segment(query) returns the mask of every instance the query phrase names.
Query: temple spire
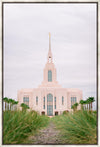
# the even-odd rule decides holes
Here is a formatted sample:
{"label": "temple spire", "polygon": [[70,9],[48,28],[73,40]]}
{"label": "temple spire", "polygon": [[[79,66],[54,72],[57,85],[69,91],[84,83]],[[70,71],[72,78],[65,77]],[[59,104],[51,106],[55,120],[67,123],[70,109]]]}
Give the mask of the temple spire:
{"label": "temple spire", "polygon": [[51,51],[51,35],[49,31],[49,51]]}
{"label": "temple spire", "polygon": [[49,31],[49,47],[48,58],[48,62],[51,63],[52,62],[52,58],[51,47],[51,33]]}

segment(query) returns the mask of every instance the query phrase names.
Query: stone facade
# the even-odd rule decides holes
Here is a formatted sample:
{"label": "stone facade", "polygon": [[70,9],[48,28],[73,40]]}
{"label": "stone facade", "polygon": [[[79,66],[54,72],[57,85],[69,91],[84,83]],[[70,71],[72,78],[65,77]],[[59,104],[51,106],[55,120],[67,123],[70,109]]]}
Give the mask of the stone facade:
{"label": "stone facade", "polygon": [[[21,110],[20,104],[24,102],[25,103],[28,105],[29,105],[30,109],[37,111],[41,114],[50,115],[48,116],[54,115],[58,115],[62,114],[65,110],[71,111],[71,105],[77,102],[79,103],[79,102],[82,98],[82,91],[78,89],[72,88],[62,88],[61,85],[58,84],[56,77],[56,69],[52,59],[53,59],[52,56],[50,40],[50,33],[49,36],[49,50],[48,55],[47,62],[44,69],[44,73],[43,80],[42,84],[37,87],[39,88],[29,89],[22,89],[18,91],[18,99],[19,103],[18,105]],[[78,106],[78,109],[80,109],[80,106]]]}

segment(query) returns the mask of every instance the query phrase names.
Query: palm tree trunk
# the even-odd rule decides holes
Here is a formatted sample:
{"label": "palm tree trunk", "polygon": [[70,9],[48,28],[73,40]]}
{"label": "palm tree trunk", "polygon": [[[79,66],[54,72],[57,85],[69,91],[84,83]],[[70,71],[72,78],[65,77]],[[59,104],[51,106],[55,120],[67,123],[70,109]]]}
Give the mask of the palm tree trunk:
{"label": "palm tree trunk", "polygon": [[7,104],[7,112],[8,110],[8,102]]}
{"label": "palm tree trunk", "polygon": [[10,112],[11,110],[11,102],[10,104]]}
{"label": "palm tree trunk", "polygon": [[82,103],[81,105],[81,111],[83,108]]}
{"label": "palm tree trunk", "polygon": [[86,105],[86,111],[87,109],[87,103]]}
{"label": "palm tree trunk", "polygon": [[13,103],[12,105],[12,112],[13,110]]}
{"label": "palm tree trunk", "polygon": [[5,110],[6,112],[6,108],[7,106],[5,101],[5,103]]}
{"label": "palm tree trunk", "polygon": [[12,110],[12,103],[11,105],[11,112]]}
{"label": "palm tree trunk", "polygon": [[88,103],[87,106],[87,111],[89,108],[88,107]]}
{"label": "palm tree trunk", "polygon": [[90,110],[90,102],[89,104],[89,112]]}
{"label": "palm tree trunk", "polygon": [[11,109],[13,112],[13,105],[11,105]]}
{"label": "palm tree trunk", "polygon": [[91,103],[91,112],[92,110],[92,101]]}

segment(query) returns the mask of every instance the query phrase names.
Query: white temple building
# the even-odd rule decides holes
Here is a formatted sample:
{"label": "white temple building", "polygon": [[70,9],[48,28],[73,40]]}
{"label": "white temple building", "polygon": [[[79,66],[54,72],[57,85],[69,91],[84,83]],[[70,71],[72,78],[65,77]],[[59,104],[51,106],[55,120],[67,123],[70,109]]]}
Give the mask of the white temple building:
{"label": "white temple building", "polygon": [[[61,84],[60,86],[56,78],[56,70],[55,66],[53,62],[53,59],[51,49],[51,38],[49,33],[49,49],[48,53],[47,62],[44,69],[43,82],[37,87],[39,88],[28,89],[24,89],[18,90],[18,99],[19,103],[18,106],[21,110],[20,104],[23,103],[27,104],[30,108],[31,109],[37,111],[41,114],[44,114],[49,116],[58,115],[62,114],[65,110],[71,111],[72,110],[71,107],[75,102],[79,103],[79,102],[82,98],[82,92],[80,89],[72,88],[62,88]],[[78,109],[80,109],[80,106],[78,106]]]}

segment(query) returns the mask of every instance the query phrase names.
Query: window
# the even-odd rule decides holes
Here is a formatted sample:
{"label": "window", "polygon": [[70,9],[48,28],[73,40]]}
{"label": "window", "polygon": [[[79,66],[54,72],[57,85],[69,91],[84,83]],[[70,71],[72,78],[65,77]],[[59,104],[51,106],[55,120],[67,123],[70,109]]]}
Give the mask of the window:
{"label": "window", "polygon": [[56,97],[54,97],[54,104],[56,110]]}
{"label": "window", "polygon": [[64,97],[62,95],[62,105],[64,105]]}
{"label": "window", "polygon": [[48,82],[52,82],[52,71],[50,69],[48,72]]}
{"label": "window", "polygon": [[77,101],[76,97],[71,97],[71,106],[75,104]]}
{"label": "window", "polygon": [[24,103],[29,106],[29,97],[23,97],[23,103]]}
{"label": "window", "polygon": [[38,97],[36,97],[36,105],[38,105]]}
{"label": "window", "polygon": [[76,96],[75,98],[75,104],[76,102]]}
{"label": "window", "polygon": [[43,105],[43,109],[45,109],[45,105]]}
{"label": "window", "polygon": [[45,101],[45,96],[43,99],[44,103]]}
{"label": "window", "polygon": [[45,96],[43,99],[43,109],[45,109]]}
{"label": "window", "polygon": [[47,114],[48,116],[52,116],[53,114],[53,95],[52,94],[48,94],[47,97]]}

